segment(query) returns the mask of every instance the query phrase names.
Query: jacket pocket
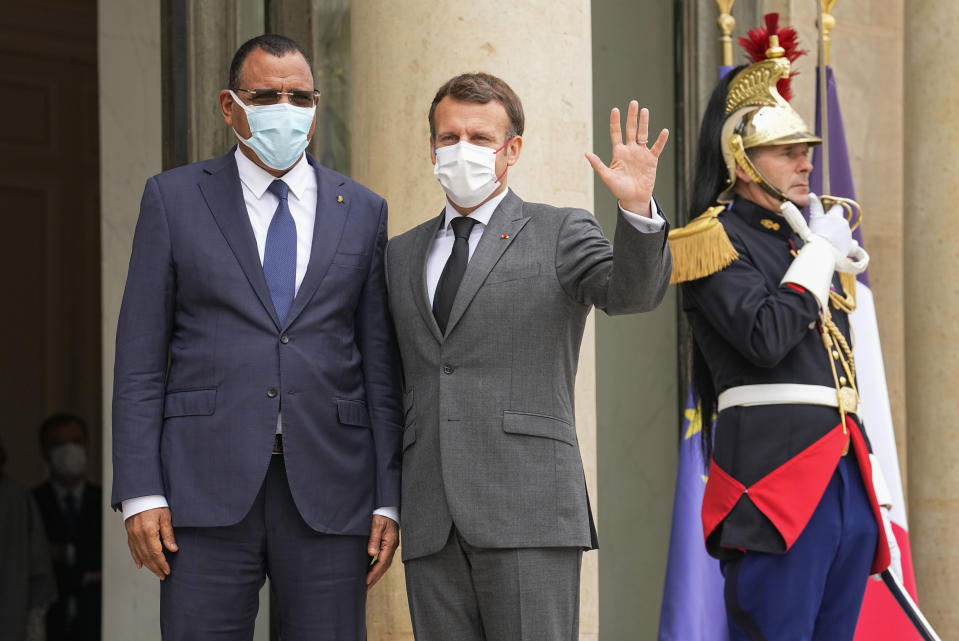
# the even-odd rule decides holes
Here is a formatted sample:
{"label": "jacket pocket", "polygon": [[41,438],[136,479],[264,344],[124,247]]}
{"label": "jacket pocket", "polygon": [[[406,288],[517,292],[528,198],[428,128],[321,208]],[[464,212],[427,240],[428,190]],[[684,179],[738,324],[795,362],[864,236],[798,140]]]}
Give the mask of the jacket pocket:
{"label": "jacket pocket", "polygon": [[504,411],[503,424],[503,432],[548,438],[561,441],[571,445],[576,445],[576,435],[574,426],[566,421],[550,416],[509,411]]}
{"label": "jacket pocket", "polygon": [[166,392],[164,400],[164,418],[183,416],[195,416],[212,415],[215,410],[216,388],[207,388]]}
{"label": "jacket pocket", "polygon": [[512,281],[535,277],[540,275],[541,267],[539,263],[530,264],[511,268],[494,269],[486,279],[485,283],[489,284]]}
{"label": "jacket pocket", "polygon": [[336,252],[332,260],[332,264],[362,270],[367,270],[370,258],[369,254],[356,253]]}
{"label": "jacket pocket", "polygon": [[336,399],[338,416],[340,422],[345,425],[369,428],[371,423],[367,406],[364,401],[343,399]]}

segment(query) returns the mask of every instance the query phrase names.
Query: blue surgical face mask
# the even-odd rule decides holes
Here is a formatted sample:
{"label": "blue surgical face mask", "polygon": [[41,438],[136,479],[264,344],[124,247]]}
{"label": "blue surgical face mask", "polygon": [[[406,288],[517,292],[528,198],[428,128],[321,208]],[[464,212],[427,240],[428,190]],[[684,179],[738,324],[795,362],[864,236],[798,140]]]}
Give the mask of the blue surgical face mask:
{"label": "blue surgical face mask", "polygon": [[296,107],[288,103],[278,103],[274,105],[254,106],[244,104],[231,89],[230,93],[234,100],[245,112],[251,133],[250,138],[244,139],[234,128],[234,132],[241,143],[252,149],[262,162],[275,170],[285,170],[297,162],[309,143],[309,134],[315,112],[315,106],[311,108]]}

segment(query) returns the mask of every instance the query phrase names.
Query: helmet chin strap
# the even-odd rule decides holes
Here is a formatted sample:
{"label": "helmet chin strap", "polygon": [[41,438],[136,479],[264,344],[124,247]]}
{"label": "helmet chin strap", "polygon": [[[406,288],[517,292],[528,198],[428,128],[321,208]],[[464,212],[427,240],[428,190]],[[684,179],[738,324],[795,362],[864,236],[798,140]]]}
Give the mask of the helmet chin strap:
{"label": "helmet chin strap", "polygon": [[750,178],[755,183],[769,195],[781,203],[789,200],[785,193],[774,186],[765,179],[749,158],[744,148],[741,135],[737,134],[733,134],[730,138],[729,145],[732,155],[737,164]]}

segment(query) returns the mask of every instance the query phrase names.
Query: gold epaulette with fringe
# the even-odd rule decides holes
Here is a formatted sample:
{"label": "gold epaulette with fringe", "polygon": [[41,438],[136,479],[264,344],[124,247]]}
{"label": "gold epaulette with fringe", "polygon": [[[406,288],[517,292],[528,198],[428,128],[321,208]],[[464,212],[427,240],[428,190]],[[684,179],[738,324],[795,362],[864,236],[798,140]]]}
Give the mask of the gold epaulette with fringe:
{"label": "gold epaulette with fringe", "polygon": [[684,226],[670,231],[668,238],[673,258],[673,269],[670,283],[678,283],[700,279],[722,270],[738,258],[738,253],[731,243],[722,225],[718,220],[718,215],[725,210],[726,206],[718,205],[710,208]]}

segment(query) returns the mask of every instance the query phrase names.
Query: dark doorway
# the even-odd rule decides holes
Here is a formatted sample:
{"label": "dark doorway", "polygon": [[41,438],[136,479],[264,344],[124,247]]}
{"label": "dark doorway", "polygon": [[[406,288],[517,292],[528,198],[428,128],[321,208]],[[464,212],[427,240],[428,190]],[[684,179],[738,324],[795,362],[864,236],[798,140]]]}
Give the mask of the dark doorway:
{"label": "dark doorway", "polygon": [[[9,536],[0,539],[0,575],[8,589],[19,575],[36,577],[50,554],[42,576],[54,577],[59,598],[46,611],[31,594],[28,606],[49,640],[99,640],[100,486],[82,482],[84,477],[98,481],[102,475],[102,403],[98,88],[96,0],[34,0],[5,4],[0,14],[0,213],[3,231],[0,270],[5,281],[3,311],[0,317],[0,405],[3,409],[0,436],[8,456],[0,477],[6,498],[36,496],[41,511],[4,511],[0,529]],[[43,483],[49,472],[40,451],[38,429],[45,416],[64,411],[84,419],[50,429],[45,443],[59,481],[28,495],[25,489]],[[17,546],[28,540],[32,546],[28,555]],[[5,618],[12,608],[0,609]]]}
{"label": "dark doorway", "polygon": [[0,433],[9,453],[6,473],[31,486],[45,476],[36,430],[44,416],[63,409],[84,416],[90,428],[89,477],[99,479],[101,475],[101,337],[98,115],[97,82],[97,17],[95,0],[9,2],[0,13],[0,83],[5,97],[0,100],[0,210],[4,231],[4,251],[0,252],[0,270],[7,284],[0,329],[4,347],[0,356],[0,397],[4,411]]}

